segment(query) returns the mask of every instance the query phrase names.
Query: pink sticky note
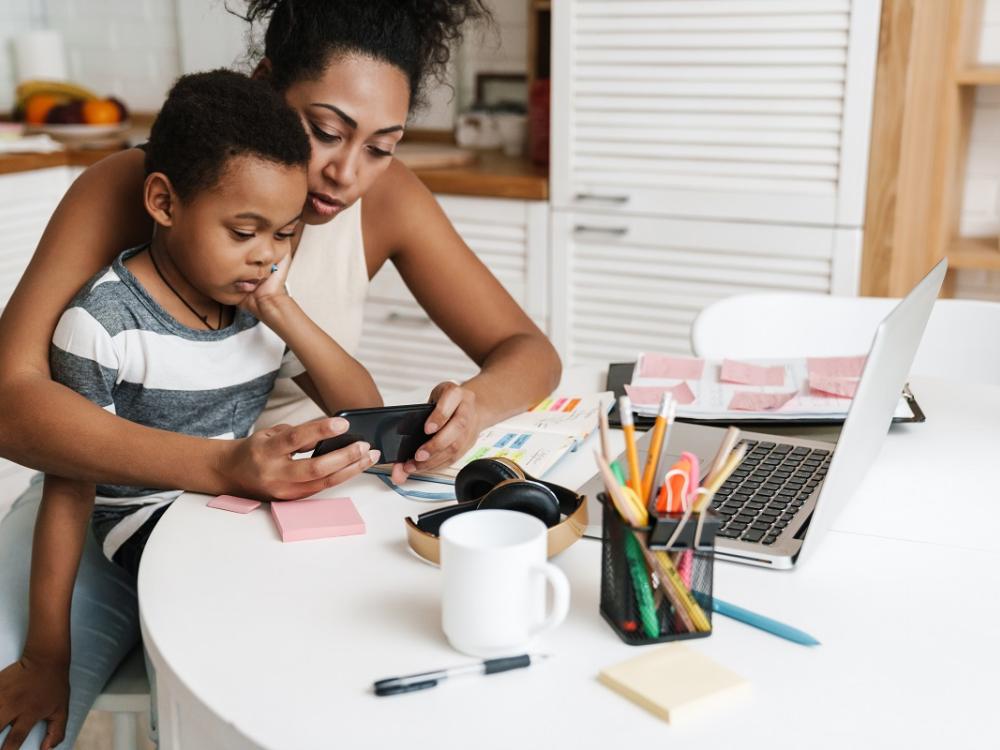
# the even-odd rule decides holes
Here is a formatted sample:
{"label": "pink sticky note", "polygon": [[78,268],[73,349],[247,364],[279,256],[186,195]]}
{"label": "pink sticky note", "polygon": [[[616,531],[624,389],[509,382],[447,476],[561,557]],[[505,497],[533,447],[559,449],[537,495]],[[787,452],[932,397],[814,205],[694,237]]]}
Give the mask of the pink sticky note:
{"label": "pink sticky note", "polygon": [[639,377],[675,379],[682,380],[697,380],[701,378],[704,367],[704,360],[699,358],[683,357],[655,354],[644,354],[641,359],[637,368]]}
{"label": "pink sticky note", "polygon": [[260,506],[261,502],[254,500],[228,495],[221,495],[207,502],[207,507],[220,509],[242,514],[248,513],[254,510]]}
{"label": "pink sticky note", "polygon": [[350,498],[322,498],[296,501],[272,502],[271,509],[274,520],[283,541],[287,542],[350,535],[365,534],[365,524]]}
{"label": "pink sticky note", "polygon": [[822,395],[836,396],[846,398],[853,398],[855,394],[859,380],[852,378],[846,378],[815,376],[810,376],[808,381],[810,389]]}
{"label": "pink sticky note", "polygon": [[797,392],[777,393],[764,393],[749,391],[735,391],[728,408],[732,410],[755,411],[767,411],[776,410],[782,407],[795,396]]}
{"label": "pink sticky note", "polygon": [[764,366],[732,360],[724,359],[720,371],[720,381],[724,382],[760,386],[780,386],[785,384],[785,368],[781,366]]}
{"label": "pink sticky note", "polygon": [[627,394],[635,406],[658,406],[664,393],[669,393],[679,405],[687,405],[694,402],[695,396],[685,381],[676,385],[667,387],[653,386],[634,386],[626,383],[625,388]]}
{"label": "pink sticky note", "polygon": [[809,377],[854,378],[860,377],[866,361],[866,355],[850,357],[817,357],[807,359],[807,366]]}

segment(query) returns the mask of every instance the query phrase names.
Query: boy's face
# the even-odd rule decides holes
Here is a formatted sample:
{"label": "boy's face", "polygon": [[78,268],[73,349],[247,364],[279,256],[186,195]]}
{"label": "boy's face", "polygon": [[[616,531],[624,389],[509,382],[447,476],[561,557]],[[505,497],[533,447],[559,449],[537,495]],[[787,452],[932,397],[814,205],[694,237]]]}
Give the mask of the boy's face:
{"label": "boy's face", "polygon": [[305,168],[292,168],[251,156],[240,156],[230,159],[216,185],[174,204],[168,246],[171,259],[188,281],[205,295],[225,305],[236,305],[270,274],[270,267],[290,253],[292,237],[298,225],[307,191],[307,177]]}

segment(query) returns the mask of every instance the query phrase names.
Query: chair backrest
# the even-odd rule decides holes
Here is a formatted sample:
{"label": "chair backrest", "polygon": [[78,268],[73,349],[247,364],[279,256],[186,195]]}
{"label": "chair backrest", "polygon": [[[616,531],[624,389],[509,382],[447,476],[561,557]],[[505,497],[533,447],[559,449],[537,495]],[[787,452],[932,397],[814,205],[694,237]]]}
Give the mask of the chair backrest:
{"label": "chair backrest", "polygon": [[[841,297],[813,294],[774,293],[739,295],[722,300],[703,309],[692,326],[692,348],[698,356],[716,359],[725,357],[764,358],[852,355],[868,352],[877,325],[897,303],[898,299]],[[975,383],[1000,384],[1000,303],[974,300],[938,299],[935,305],[910,374],[930,376]]]}

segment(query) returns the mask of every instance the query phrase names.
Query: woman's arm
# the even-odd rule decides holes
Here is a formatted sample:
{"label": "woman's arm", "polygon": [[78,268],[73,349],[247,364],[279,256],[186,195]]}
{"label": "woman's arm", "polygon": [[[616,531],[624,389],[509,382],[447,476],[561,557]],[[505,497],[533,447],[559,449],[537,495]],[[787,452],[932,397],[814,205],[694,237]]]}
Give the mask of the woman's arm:
{"label": "woman's arm", "polygon": [[144,427],[115,416],[67,388],[51,381],[48,361],[50,340],[61,312],[84,283],[125,248],[148,240],[152,225],[142,206],[143,154],[136,149],[111,156],[90,168],[74,182],[54,213],[26,271],[0,319],[0,454],[18,463],[61,476],[93,482],[189,489],[213,494],[230,493],[287,499],[305,497],[362,471],[369,455],[347,448],[316,459],[293,461],[291,456],[347,429],[345,420],[319,420],[292,428],[283,424],[240,441],[213,441]]}
{"label": "woman's arm", "polygon": [[396,161],[366,195],[363,204],[363,229],[370,277],[390,258],[409,288],[434,322],[480,367],[480,372],[459,387],[447,382],[436,387],[432,396],[439,406],[427,422],[439,431],[405,468],[405,472],[445,465],[461,456],[481,429],[526,409],[549,394],[557,386],[562,368],[555,348],[460,237],[428,189],[402,164]]}
{"label": "woman's arm", "polygon": [[45,479],[42,498],[34,533],[30,579],[29,608],[29,627],[21,659],[0,672],[0,724],[10,724],[13,746],[17,748],[30,729],[39,721],[48,721],[48,726],[43,747],[53,747],[63,740],[68,712],[70,656],[70,613],[72,594],[95,495],[95,486],[49,475]]}

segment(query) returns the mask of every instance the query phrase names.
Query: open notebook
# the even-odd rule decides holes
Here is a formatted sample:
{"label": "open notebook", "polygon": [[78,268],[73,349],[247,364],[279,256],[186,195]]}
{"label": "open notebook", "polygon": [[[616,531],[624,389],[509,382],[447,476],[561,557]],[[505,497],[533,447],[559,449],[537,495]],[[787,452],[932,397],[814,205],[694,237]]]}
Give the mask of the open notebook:
{"label": "open notebook", "polygon": [[[425,473],[414,473],[410,478],[420,480],[453,483],[460,469],[473,460],[491,457],[505,457],[517,462],[530,476],[541,477],[564,456],[577,448],[584,439],[597,429],[600,409],[609,412],[614,396],[609,390],[596,394],[581,396],[555,394],[544,400],[528,411],[510,418],[480,433],[476,442],[462,458],[450,466]],[[385,464],[372,468],[376,473],[391,473],[391,465]]]}

